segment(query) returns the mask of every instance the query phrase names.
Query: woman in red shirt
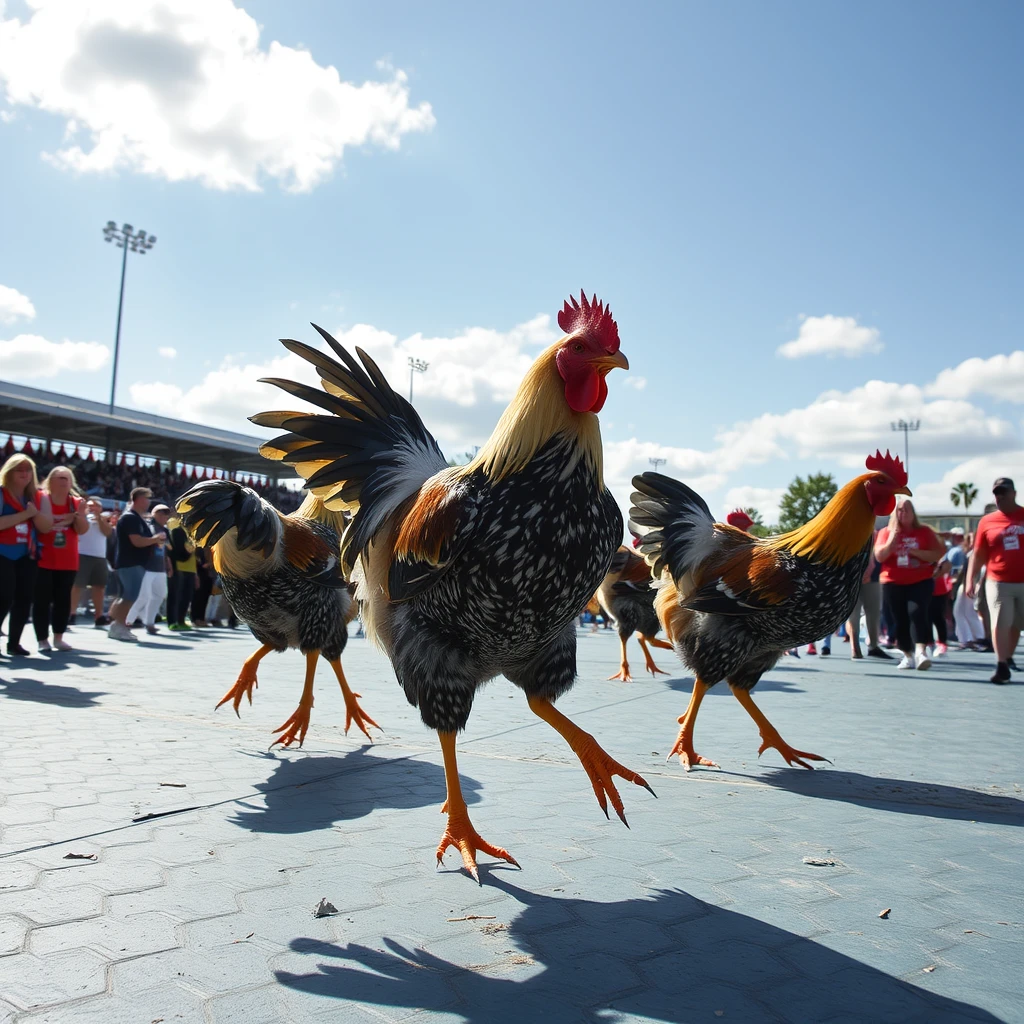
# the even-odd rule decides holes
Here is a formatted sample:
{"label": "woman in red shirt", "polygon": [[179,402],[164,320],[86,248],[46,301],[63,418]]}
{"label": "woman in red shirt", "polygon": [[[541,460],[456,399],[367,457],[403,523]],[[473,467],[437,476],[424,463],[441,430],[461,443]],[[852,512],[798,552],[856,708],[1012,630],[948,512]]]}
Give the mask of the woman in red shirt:
{"label": "woman in red shirt", "polygon": [[[39,535],[39,557],[33,611],[33,623],[40,651],[67,651],[73,649],[64,639],[70,613],[71,593],[79,566],[78,536],[88,531],[85,501],[75,496],[76,483],[72,470],[67,467],[55,467],[42,484],[42,492],[49,495],[54,525],[51,531]],[[48,637],[51,625],[53,630],[52,649]]]}
{"label": "woman in red shirt", "polygon": [[885,602],[897,626],[897,645],[905,655],[897,668],[923,670],[932,667],[926,650],[931,636],[929,609],[934,588],[934,566],[945,555],[945,546],[933,531],[918,520],[912,501],[904,500],[893,511],[888,525],[877,534],[874,551],[875,557],[882,566],[880,577]]}

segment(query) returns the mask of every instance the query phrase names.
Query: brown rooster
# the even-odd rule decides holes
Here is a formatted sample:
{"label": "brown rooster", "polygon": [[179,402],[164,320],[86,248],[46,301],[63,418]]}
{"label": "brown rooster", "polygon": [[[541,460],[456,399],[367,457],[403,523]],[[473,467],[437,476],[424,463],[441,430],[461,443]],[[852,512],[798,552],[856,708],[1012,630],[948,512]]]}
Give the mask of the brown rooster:
{"label": "brown rooster", "polygon": [[651,587],[652,573],[645,560],[622,545],[613,557],[611,565],[595,596],[598,604],[603,613],[615,621],[621,648],[621,659],[619,672],[607,678],[632,682],[627,656],[627,641],[634,631],[646,659],[646,670],[653,674],[667,674],[655,664],[648,645],[671,650],[673,645],[655,637],[660,628],[654,609],[655,594]]}
{"label": "brown rooster", "polygon": [[332,415],[280,412],[252,416],[255,423],[288,431],[262,446],[263,455],[292,463],[326,507],[353,513],[342,543],[343,572],[356,574],[366,631],[388,653],[408,700],[419,709],[424,724],[438,732],[445,765],[447,827],[436,851],[439,863],[449,845],[460,849],[465,867],[477,880],[476,851],[516,863],[508,852],[481,839],[471,823],[456,769],[456,737],[466,724],[478,686],[502,673],[525,692],[531,710],[558,731],[580,759],[606,816],[608,799],[625,822],[614,775],[646,787],[643,779],[611,758],[591,736],[555,709],[553,702],[573,685],[576,673],[576,619],[604,576],[621,536],[621,513],[603,482],[603,452],[597,415],[607,397],[607,372],[628,367],[610,310],[585,297],[566,303],[557,320],[566,335],[538,356],[488,442],[467,466],[450,468],[412,405],[390,387],[374,361],[357,349],[362,365],[327,333],[317,329],[340,361],[295,340],[282,343],[318,368],[324,392],[288,381],[270,381]]}
{"label": "brown rooster", "polygon": [[231,480],[214,480],[197,483],[178,500],[177,508],[184,529],[196,543],[209,547],[225,594],[237,615],[248,624],[261,647],[244,662],[237,681],[216,706],[232,701],[237,715],[243,696],[251,703],[260,661],[270,652],[298,648],[307,659],[303,693],[295,713],[275,731],[281,734],[274,744],[303,743],[309,725],[316,665],[320,655],[330,664],[339,683],[346,706],[346,734],[352,722],[369,738],[368,726],[380,727],[363,712],[345,677],[340,658],[348,638],[347,627],[358,607],[351,589],[340,573],[340,539],[344,524],[344,515],[326,509],[316,496],[308,495],[298,510],[284,516],[251,489]]}
{"label": "brown rooster", "polygon": [[795,531],[759,540],[735,527],[715,522],[704,500],[683,483],[650,471],[634,478],[629,526],[660,583],[654,609],[682,661],[695,673],[693,689],[673,751],[688,770],[694,765],[717,766],[694,751],[693,732],[699,707],[707,690],[723,678],[758,726],[762,740],[759,753],[772,746],[790,763],[810,768],[804,759],[826,760],[819,756],[789,746],[752,700],[750,691],[786,650],[831,634],[848,616],[857,598],[870,553],[875,517],[891,514],[898,494],[910,495],[902,462],[886,453],[868,457],[867,472],[842,488],[816,517]]}

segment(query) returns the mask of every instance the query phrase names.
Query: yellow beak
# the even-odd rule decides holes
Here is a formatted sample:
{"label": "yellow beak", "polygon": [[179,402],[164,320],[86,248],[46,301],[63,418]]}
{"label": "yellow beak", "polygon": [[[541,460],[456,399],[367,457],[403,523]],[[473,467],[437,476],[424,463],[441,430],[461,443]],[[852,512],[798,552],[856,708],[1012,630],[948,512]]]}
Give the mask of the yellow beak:
{"label": "yellow beak", "polygon": [[904,495],[909,497],[913,497],[912,491],[908,487],[904,486],[903,487],[897,488],[894,493],[898,495]]}
{"label": "yellow beak", "polygon": [[618,351],[612,355],[601,357],[593,361],[596,367],[607,372],[616,368],[627,370],[629,369],[629,362],[622,352]]}

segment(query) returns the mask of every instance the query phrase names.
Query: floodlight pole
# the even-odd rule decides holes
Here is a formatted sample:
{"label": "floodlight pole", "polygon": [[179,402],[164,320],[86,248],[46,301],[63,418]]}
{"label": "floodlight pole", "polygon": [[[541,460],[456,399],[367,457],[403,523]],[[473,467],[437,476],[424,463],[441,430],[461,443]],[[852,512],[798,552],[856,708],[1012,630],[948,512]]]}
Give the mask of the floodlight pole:
{"label": "floodlight pole", "polygon": [[653,457],[648,459],[650,463],[654,468],[655,472],[658,472],[659,466],[665,464],[667,460],[664,458],[655,458]]}
{"label": "floodlight pole", "polygon": [[[142,228],[136,233],[131,224],[124,224],[119,228],[113,220],[107,222],[103,230],[105,242],[115,242],[117,246],[123,250],[118,309],[115,336],[115,348],[113,356],[112,377],[108,412],[112,415],[114,411],[122,318],[126,275],[127,257],[129,250],[143,255],[155,245],[157,237],[148,235]],[[107,461],[112,463],[111,454],[112,427],[107,427]]]}
{"label": "floodlight pole", "polygon": [[903,432],[905,441],[905,453],[904,468],[909,477],[909,432],[913,432],[920,429],[920,420],[908,421],[901,419],[891,423],[892,430],[896,432]]}
{"label": "floodlight pole", "polygon": [[424,360],[408,357],[408,363],[410,370],[410,378],[409,401],[412,405],[413,397],[413,382],[415,373],[425,373],[430,364]]}

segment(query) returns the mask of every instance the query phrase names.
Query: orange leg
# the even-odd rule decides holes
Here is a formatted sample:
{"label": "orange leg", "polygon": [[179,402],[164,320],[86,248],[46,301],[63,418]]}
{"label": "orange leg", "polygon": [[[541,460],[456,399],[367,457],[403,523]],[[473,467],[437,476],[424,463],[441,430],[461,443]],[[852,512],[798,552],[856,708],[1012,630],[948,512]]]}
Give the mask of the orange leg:
{"label": "orange leg", "polygon": [[555,729],[566,741],[579,758],[590,779],[599,804],[608,818],[608,798],[621,821],[628,827],[621,799],[613,781],[613,776],[618,776],[645,788],[655,796],[653,789],[640,775],[626,768],[613,759],[602,749],[593,736],[581,729],[556,709],[549,700],[532,696],[527,699],[531,710]]}
{"label": "orange leg", "polygon": [[358,728],[366,735],[368,739],[372,739],[367,729],[368,725],[380,729],[379,725],[363,711],[357,700],[361,695],[351,690],[344,675],[340,659],[336,659],[329,662],[335,673],[342,690],[346,706],[346,712],[345,733],[347,734],[353,720]]}
{"label": "orange leg", "polygon": [[301,748],[309,726],[310,712],[313,705],[313,688],[315,673],[319,652],[314,651],[306,654],[306,672],[303,690],[298,707],[291,717],[281,726],[273,731],[282,734],[271,744],[271,748],[275,745],[280,744],[287,747],[297,740]]}
{"label": "orange leg", "polygon": [[621,649],[621,662],[619,672],[606,678],[620,680],[626,682],[632,682],[626,653],[627,637],[621,635],[620,639]]}
{"label": "orange leg", "polygon": [[689,703],[684,715],[678,719],[680,730],[675,744],[668,756],[669,760],[673,755],[677,755],[687,772],[694,766],[720,767],[716,763],[697,754],[693,746],[693,734],[695,722],[699,708],[704,696],[711,687],[695,678]]}
{"label": "orange leg", "polygon": [[[638,641],[643,651],[646,661],[646,670],[653,675],[662,674],[670,675],[669,673],[658,668],[654,662],[652,656],[648,647],[648,643],[655,644],[654,639],[645,638],[642,634],[638,634]],[[663,645],[668,646],[671,650],[671,645]]]}
{"label": "orange leg", "polygon": [[269,645],[263,645],[259,650],[245,660],[235,684],[221,699],[216,706],[217,708],[232,699],[234,709],[239,716],[239,709],[243,696],[247,697],[250,705],[252,704],[252,691],[254,687],[258,688],[257,669],[260,661],[274,649]]}
{"label": "orange leg", "polygon": [[803,758],[819,761],[827,761],[827,759],[819,755],[795,749],[785,742],[775,728],[752,700],[749,690],[731,687],[733,694],[752,718],[758,726],[762,741],[758,753],[759,757],[769,746],[777,749],[789,765],[797,764],[809,770],[813,770],[811,765],[806,763]]}
{"label": "orange leg", "polygon": [[437,861],[439,866],[448,847],[454,846],[460,851],[465,868],[476,881],[480,882],[476,861],[476,852],[482,852],[493,857],[504,860],[518,867],[518,863],[505,849],[493,845],[482,839],[473,827],[462,792],[458,772],[456,754],[456,732],[439,732],[438,736],[442,747],[447,793],[447,798],[440,811],[448,816],[446,828],[437,849]]}
{"label": "orange leg", "polygon": [[670,642],[654,637],[646,637],[647,641],[650,645],[660,649],[674,650],[673,646]]}

